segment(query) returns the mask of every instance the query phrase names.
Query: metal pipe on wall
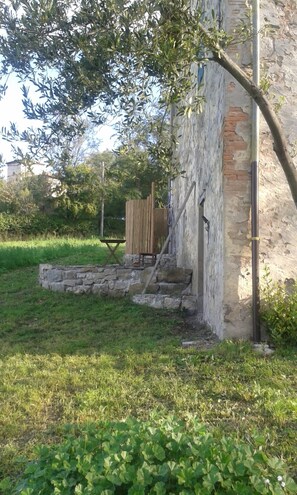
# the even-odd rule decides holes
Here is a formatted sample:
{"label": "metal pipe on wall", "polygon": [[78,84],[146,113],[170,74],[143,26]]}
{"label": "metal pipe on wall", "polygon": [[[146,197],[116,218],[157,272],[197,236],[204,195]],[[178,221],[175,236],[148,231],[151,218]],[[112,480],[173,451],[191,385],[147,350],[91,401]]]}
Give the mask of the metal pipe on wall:
{"label": "metal pipe on wall", "polygon": [[[261,338],[260,323],[260,300],[259,277],[259,189],[259,136],[260,112],[257,105],[253,100],[252,109],[252,131],[251,154],[251,224],[252,256],[252,300],[253,322],[253,338],[254,342],[260,342]],[[253,0],[253,81],[258,87],[260,83],[260,11],[259,0]]]}

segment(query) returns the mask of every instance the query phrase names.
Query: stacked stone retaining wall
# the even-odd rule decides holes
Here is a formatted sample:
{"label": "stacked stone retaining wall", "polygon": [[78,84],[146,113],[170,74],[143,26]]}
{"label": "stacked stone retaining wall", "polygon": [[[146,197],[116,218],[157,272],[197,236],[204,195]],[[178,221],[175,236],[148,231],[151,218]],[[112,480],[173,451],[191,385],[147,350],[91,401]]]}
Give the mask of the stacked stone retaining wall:
{"label": "stacked stone retaining wall", "polygon": [[77,294],[95,294],[99,296],[121,297],[130,296],[135,296],[134,301],[139,304],[145,304],[157,308],[183,309],[194,314],[196,307],[196,298],[191,295],[191,281],[192,271],[181,268],[160,268],[156,273],[147,289],[147,294],[141,295],[146,283],[154,267],[131,267],[116,265],[96,266],[92,265],[70,266],[65,266],[46,264],[41,264],[39,270],[39,282],[43,288],[61,292],[71,292]]}

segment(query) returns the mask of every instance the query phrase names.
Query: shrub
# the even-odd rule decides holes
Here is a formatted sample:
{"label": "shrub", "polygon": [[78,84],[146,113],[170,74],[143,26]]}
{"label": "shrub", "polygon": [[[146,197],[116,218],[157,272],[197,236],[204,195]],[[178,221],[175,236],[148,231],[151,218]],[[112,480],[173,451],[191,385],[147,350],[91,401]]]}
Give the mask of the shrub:
{"label": "shrub", "polygon": [[297,345],[297,284],[292,280],[287,280],[286,283],[273,283],[268,270],[267,269],[264,279],[264,286],[262,290],[261,311],[261,316],[267,327],[267,331],[273,343],[277,345],[285,344],[286,345]]}
{"label": "shrub", "polygon": [[57,216],[52,216],[40,213],[35,213],[23,216],[14,214],[0,213],[0,239],[4,240],[14,238],[20,239],[25,238],[34,237],[42,235],[49,236],[55,235],[56,236],[73,236],[77,235],[82,236],[98,235],[97,230],[96,222],[89,220],[82,220],[75,222],[66,222],[64,219]]}
{"label": "shrub", "polygon": [[144,422],[130,419],[125,422],[110,422],[93,424],[83,427],[69,426],[63,443],[53,446],[43,446],[38,449],[37,459],[29,464],[16,488],[10,489],[9,494],[32,495],[99,495],[126,494],[131,495],[154,494],[158,495],[169,494],[191,495],[230,494],[236,495],[269,494],[281,495],[296,493],[297,484],[287,476],[282,462],[277,459],[267,457],[259,446],[254,448],[235,439],[217,435],[192,420],[188,424],[171,418]]}
{"label": "shrub", "polygon": [[[56,215],[49,215],[38,212],[25,215],[21,215],[4,213],[0,213],[0,240],[4,240],[16,238],[20,239],[41,236],[81,236],[85,237],[94,236],[99,236],[98,227],[98,221],[96,218],[92,219],[81,219],[74,221],[68,221],[63,218]],[[104,235],[117,237],[123,235],[125,231],[125,222],[123,219],[106,217],[104,225]]]}

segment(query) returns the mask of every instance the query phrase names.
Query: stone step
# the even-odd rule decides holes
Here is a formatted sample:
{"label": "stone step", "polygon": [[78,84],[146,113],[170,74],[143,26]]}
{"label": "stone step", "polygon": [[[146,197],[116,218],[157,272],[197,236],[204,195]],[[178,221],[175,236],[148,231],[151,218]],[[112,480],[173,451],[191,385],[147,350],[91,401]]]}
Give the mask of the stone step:
{"label": "stone step", "polygon": [[189,314],[195,314],[197,309],[197,300],[195,296],[184,296],[174,297],[169,295],[161,294],[135,294],[132,298],[132,300],[135,304],[144,305],[157,309],[172,309],[176,310],[178,309],[186,311]]}

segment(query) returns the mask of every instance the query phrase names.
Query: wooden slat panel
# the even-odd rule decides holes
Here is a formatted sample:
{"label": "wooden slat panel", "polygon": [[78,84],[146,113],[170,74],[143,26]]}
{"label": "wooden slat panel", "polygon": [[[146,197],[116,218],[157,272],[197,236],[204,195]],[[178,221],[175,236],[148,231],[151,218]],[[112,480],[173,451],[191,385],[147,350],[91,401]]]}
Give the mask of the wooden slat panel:
{"label": "wooden slat panel", "polygon": [[[138,254],[141,252],[160,252],[164,241],[167,237],[168,231],[167,209],[153,209],[153,198],[151,194],[146,200],[131,200],[126,202],[126,254]],[[154,221],[154,225],[152,228],[152,221]]]}

